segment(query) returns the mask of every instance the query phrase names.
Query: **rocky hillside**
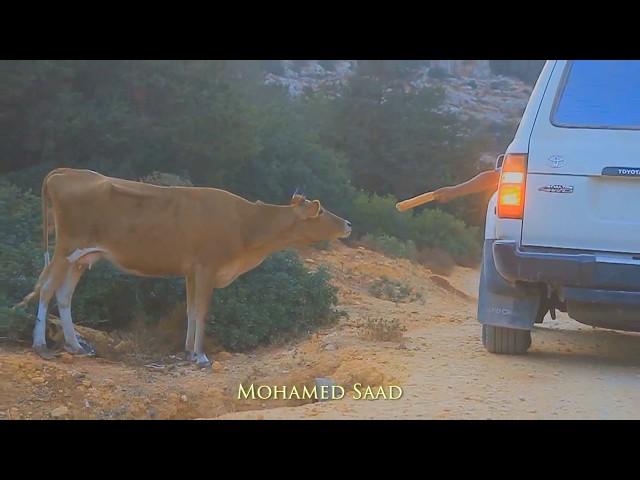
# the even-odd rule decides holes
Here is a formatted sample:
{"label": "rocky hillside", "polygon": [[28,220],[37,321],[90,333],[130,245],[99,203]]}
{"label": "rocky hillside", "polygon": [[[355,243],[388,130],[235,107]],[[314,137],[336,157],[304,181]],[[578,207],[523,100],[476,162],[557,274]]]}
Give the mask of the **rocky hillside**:
{"label": "rocky hillside", "polygon": [[[532,84],[510,75],[497,74],[496,71],[522,73],[513,65],[505,65],[487,60],[432,60],[418,62],[409,74],[402,80],[405,91],[432,86],[442,87],[446,95],[444,109],[460,115],[464,118],[473,118],[499,126],[516,125],[525,107],[532,90]],[[291,96],[296,96],[308,89],[331,88],[346,84],[357,66],[357,60],[322,61],[295,61],[286,60],[266,74],[266,83],[286,86]],[[527,66],[527,72],[540,67],[540,65]]]}

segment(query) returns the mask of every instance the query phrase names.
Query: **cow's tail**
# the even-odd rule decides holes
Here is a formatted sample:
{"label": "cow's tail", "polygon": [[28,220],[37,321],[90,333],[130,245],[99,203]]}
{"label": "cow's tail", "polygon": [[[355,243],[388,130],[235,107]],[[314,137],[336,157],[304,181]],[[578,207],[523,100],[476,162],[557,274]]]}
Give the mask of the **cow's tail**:
{"label": "cow's tail", "polygon": [[48,195],[47,182],[49,178],[49,175],[47,175],[44,180],[42,185],[41,192],[42,211],[43,233],[43,244],[44,258],[45,268],[49,266],[50,260],[48,248],[49,232],[48,219],[49,221],[48,208]]}
{"label": "cow's tail", "polygon": [[41,193],[43,237],[44,263],[44,267],[34,287],[33,291],[24,297],[22,301],[15,305],[13,308],[17,308],[25,306],[32,302],[34,298],[38,297],[41,289],[42,284],[47,275],[49,269],[50,259],[48,248],[49,233],[48,204],[48,195],[47,182],[50,176],[54,172],[50,172],[43,181]]}
{"label": "cow's tail", "polygon": [[47,265],[43,270],[40,275],[34,287],[34,290],[23,298],[24,299],[13,307],[14,309],[26,306],[31,303],[34,299],[39,297],[42,284],[48,273],[49,265]]}

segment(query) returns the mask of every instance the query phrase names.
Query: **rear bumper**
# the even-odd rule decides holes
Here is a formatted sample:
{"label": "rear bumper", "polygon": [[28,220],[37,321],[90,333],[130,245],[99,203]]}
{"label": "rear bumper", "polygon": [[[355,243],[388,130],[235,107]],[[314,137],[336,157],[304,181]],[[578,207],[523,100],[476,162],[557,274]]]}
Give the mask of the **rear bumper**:
{"label": "rear bumper", "polygon": [[640,317],[637,312],[640,307],[640,265],[621,264],[598,261],[595,255],[584,253],[572,254],[538,251],[519,250],[515,242],[503,241],[495,241],[493,249],[496,271],[509,282],[541,283],[553,286],[565,303],[569,315],[576,320],[590,325],[625,330],[640,331]]}
{"label": "rear bumper", "polygon": [[500,275],[510,282],[521,281],[535,283],[544,283],[558,286],[607,291],[614,290],[640,294],[640,265],[612,263],[597,261],[596,255],[585,253],[572,254],[527,250],[520,249],[514,241],[508,241],[496,240],[493,246],[493,251],[496,269]]}

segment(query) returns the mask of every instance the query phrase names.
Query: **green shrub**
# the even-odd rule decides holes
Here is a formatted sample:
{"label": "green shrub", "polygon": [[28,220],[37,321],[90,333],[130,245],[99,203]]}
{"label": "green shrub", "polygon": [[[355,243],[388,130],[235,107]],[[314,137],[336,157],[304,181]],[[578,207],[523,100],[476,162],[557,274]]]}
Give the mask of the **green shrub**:
{"label": "green shrub", "polygon": [[332,307],[337,303],[336,288],[328,284],[329,276],[326,270],[322,268],[314,272],[308,271],[296,253],[289,251],[285,251],[273,255],[254,271],[240,278],[228,287],[215,292],[212,313],[213,318],[209,323],[209,328],[214,337],[230,350],[244,350],[263,344],[283,341],[298,335],[307,333],[322,325],[327,325],[336,320],[338,315]]}
{"label": "green shrub", "polygon": [[419,251],[416,258],[417,262],[429,268],[433,272],[439,275],[449,276],[456,265],[456,262],[448,252],[438,248],[424,248]]}
{"label": "green shrub", "polygon": [[[210,329],[224,347],[230,350],[241,350],[295,336],[331,322],[337,314],[332,307],[337,303],[336,289],[329,284],[329,274],[323,269],[311,273],[294,252],[282,252],[269,257],[263,265],[239,278],[231,286],[214,292]],[[43,267],[41,240],[41,206],[39,198],[2,180],[0,184],[0,335],[4,336],[28,332],[32,327],[35,307],[31,305],[24,312],[9,309],[31,291]],[[152,324],[168,315],[176,304],[186,301],[184,279],[158,279],[137,277],[121,272],[107,262],[100,262],[84,275],[77,288],[73,300],[73,314],[75,323],[107,329],[123,327],[137,316]],[[51,312],[56,313],[54,300]]]}
{"label": "green shrub", "polygon": [[403,283],[383,277],[375,281],[369,286],[369,293],[374,297],[395,302],[412,302],[420,299],[422,295]]}
{"label": "green shrub", "polygon": [[374,244],[375,248],[387,253],[398,252],[394,255],[415,259],[415,254],[410,251],[436,248],[447,252],[460,264],[471,265],[480,257],[481,247],[481,233],[477,227],[470,227],[452,215],[435,208],[426,208],[419,212],[411,212],[399,213],[395,207],[397,200],[391,196],[367,195],[359,192],[352,205],[349,218],[354,226],[354,238],[365,237]]}
{"label": "green shrub", "polygon": [[163,186],[183,186],[192,187],[193,185],[187,175],[179,175],[170,173],[154,171],[154,172],[141,178],[140,181],[146,183]]}
{"label": "green shrub", "polygon": [[0,178],[0,302],[7,304],[14,304],[21,300],[23,296],[30,292],[44,265],[43,251],[41,245],[42,231],[40,198],[28,192],[24,192]]}
{"label": "green shrub", "polygon": [[355,238],[368,234],[376,236],[383,235],[390,235],[402,240],[407,240],[411,238],[411,213],[400,214],[395,207],[397,200],[392,196],[369,195],[363,192],[359,192],[355,197],[350,207],[349,215],[349,219],[353,225],[353,234]]}
{"label": "green shrub", "polygon": [[367,318],[366,321],[359,324],[362,336],[367,339],[377,341],[397,341],[401,340],[407,328],[400,323],[398,319],[372,318]]}
{"label": "green shrub", "polygon": [[447,213],[437,209],[426,209],[413,218],[413,235],[419,248],[439,248],[449,253],[459,264],[468,265],[480,257],[481,249],[481,241],[480,232],[477,227],[469,227],[461,220]]}
{"label": "green shrub", "polygon": [[404,242],[392,236],[386,235],[385,234],[376,236],[369,234],[362,237],[361,242],[370,249],[382,252],[386,255],[393,257],[406,258],[410,260],[416,260],[417,254],[417,250],[414,242],[411,240]]}

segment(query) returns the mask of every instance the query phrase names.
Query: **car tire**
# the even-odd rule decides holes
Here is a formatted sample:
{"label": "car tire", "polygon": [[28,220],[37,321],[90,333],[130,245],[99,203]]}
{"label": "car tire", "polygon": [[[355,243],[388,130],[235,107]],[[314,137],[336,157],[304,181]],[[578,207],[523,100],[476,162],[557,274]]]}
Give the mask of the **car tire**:
{"label": "car tire", "polygon": [[514,355],[525,354],[531,345],[531,332],[527,330],[514,329],[489,325],[482,325],[482,340],[485,347],[490,353]]}

